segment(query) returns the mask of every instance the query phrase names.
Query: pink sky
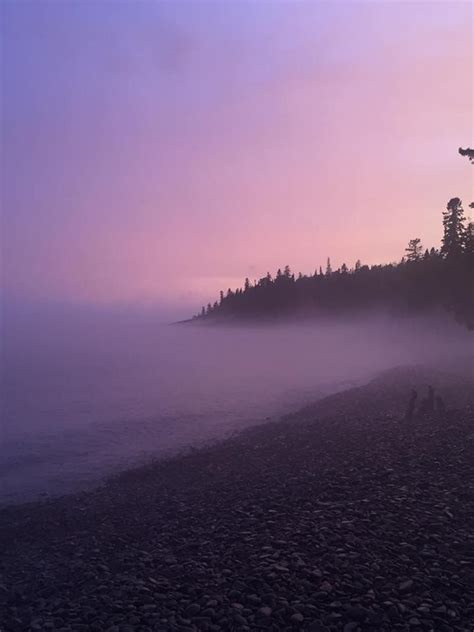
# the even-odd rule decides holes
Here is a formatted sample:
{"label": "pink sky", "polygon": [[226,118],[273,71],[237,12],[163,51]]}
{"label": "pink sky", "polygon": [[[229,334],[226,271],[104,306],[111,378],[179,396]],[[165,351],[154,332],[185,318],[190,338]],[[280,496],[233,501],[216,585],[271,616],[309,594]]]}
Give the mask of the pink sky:
{"label": "pink sky", "polygon": [[410,237],[420,237],[426,246],[438,246],[441,234],[441,214],[449,197],[460,196],[468,204],[474,197],[471,165],[457,154],[457,147],[473,144],[473,8],[471,2],[259,3],[83,3],[3,3],[3,167],[4,288],[21,296],[98,302],[140,301],[182,304],[196,311],[202,303],[216,298],[219,290],[241,285],[244,277],[257,278],[288,263],[295,271],[310,273],[330,256],[334,265],[399,260]]}

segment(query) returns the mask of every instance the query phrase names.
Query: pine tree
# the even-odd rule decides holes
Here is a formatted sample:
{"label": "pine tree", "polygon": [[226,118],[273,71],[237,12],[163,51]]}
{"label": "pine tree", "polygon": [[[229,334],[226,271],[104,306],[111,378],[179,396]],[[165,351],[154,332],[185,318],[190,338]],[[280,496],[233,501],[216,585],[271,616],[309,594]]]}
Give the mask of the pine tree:
{"label": "pine tree", "polygon": [[[472,165],[473,163],[474,165],[474,150],[470,148],[466,148],[466,149],[459,148],[459,154],[463,156],[467,156]],[[474,208],[474,202],[471,202],[469,205],[470,208]]]}
{"label": "pine tree", "polygon": [[474,163],[474,150],[470,148],[466,148],[466,149],[459,148],[459,154],[463,156],[467,156],[471,163]]}
{"label": "pine tree", "polygon": [[405,249],[407,261],[413,262],[417,261],[421,258],[421,254],[423,249],[420,238],[410,239],[406,249]]}
{"label": "pine tree", "polygon": [[445,257],[450,257],[457,256],[462,253],[465,230],[464,222],[465,218],[461,200],[457,196],[448,202],[446,209],[443,213],[443,220],[444,234],[442,240],[441,254]]}
{"label": "pine tree", "polygon": [[329,256],[327,260],[326,272],[326,276],[330,276],[332,273],[332,269],[331,264]]}
{"label": "pine tree", "polygon": [[466,254],[471,256],[474,255],[474,221],[469,221],[466,228],[463,240],[463,249]]}

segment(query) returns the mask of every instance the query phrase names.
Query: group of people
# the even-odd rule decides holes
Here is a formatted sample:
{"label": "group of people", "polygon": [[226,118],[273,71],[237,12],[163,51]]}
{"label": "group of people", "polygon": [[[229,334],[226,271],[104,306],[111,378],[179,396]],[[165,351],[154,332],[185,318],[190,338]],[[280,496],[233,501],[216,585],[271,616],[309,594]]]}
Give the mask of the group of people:
{"label": "group of people", "polygon": [[410,420],[414,417],[421,417],[435,413],[443,414],[446,411],[444,401],[440,395],[435,395],[434,388],[430,385],[428,388],[428,396],[422,399],[417,409],[416,408],[418,393],[414,388],[411,392],[405,416],[405,420]]}

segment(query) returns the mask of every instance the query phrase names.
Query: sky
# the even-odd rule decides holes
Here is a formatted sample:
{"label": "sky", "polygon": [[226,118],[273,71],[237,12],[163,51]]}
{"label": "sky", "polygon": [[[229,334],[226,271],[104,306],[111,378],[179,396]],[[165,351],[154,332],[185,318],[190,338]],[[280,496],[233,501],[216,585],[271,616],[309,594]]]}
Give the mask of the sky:
{"label": "sky", "polygon": [[293,270],[311,273],[330,256],[334,267],[359,260],[371,264],[400,260],[409,238],[420,237],[424,246],[439,246],[442,213],[450,197],[459,196],[467,204],[474,198],[472,168],[456,151],[474,142],[473,9],[472,2],[315,2],[85,1],[4,0],[1,4],[2,285],[4,293],[27,299],[95,304],[162,304],[196,312],[202,304],[216,299],[220,289],[241,286],[244,278],[256,279],[289,263]]}

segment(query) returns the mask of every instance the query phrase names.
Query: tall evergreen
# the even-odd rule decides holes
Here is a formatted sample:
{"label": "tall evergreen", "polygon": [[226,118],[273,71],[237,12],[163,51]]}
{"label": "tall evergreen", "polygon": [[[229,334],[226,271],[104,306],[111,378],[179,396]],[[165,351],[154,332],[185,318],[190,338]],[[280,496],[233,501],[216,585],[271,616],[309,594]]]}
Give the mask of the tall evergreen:
{"label": "tall evergreen", "polygon": [[463,246],[465,253],[471,257],[474,255],[474,221],[469,221],[466,228],[464,236],[464,241]]}
{"label": "tall evergreen", "polygon": [[421,241],[418,237],[413,239],[409,240],[408,246],[405,250],[406,254],[406,259],[411,262],[418,261],[421,257],[421,255],[423,248],[421,244]]}
{"label": "tall evergreen", "polygon": [[[296,278],[288,265],[277,270],[275,278],[269,273],[252,284],[246,277],[243,289],[228,290],[226,296],[221,291],[219,302],[207,305],[196,318],[220,317],[257,318],[276,318],[299,314],[312,315],[332,315],[352,313],[362,310],[382,310],[397,314],[420,312],[431,312],[442,309],[450,311],[458,320],[474,330],[474,222],[466,220],[460,198],[451,198],[443,214],[443,235],[441,249],[427,248],[424,253],[420,238],[411,239],[400,262],[383,265],[362,265],[359,259],[350,271],[344,262],[334,273],[328,257],[325,274],[319,266],[319,272],[307,277],[300,272]],[[459,152],[473,160],[474,150],[468,149]]]}
{"label": "tall evergreen", "polygon": [[465,219],[464,212],[460,198],[456,197],[449,200],[446,209],[443,213],[443,226],[444,232],[442,240],[441,254],[445,257],[449,257],[458,256],[462,253],[463,247],[465,228]]}

